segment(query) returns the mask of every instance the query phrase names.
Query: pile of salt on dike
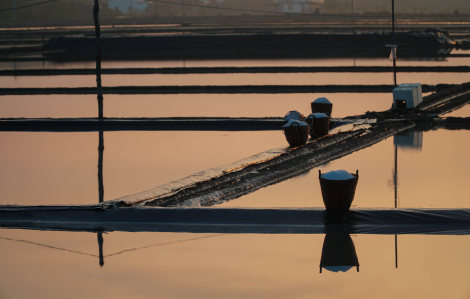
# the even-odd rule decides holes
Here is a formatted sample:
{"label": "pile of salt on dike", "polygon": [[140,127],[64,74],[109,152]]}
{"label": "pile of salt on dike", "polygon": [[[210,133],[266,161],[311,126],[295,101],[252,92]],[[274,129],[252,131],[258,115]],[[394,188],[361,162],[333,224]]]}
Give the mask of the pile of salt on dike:
{"label": "pile of salt on dike", "polygon": [[324,97],[320,97],[311,103],[311,107],[312,113],[324,113],[331,117],[332,113],[332,109],[333,105],[328,99]]}
{"label": "pile of salt on dike", "polygon": [[295,111],[290,111],[285,115],[284,119],[287,123],[290,120],[301,120],[303,119],[303,115],[299,112],[294,110]]}
{"label": "pile of salt on dike", "polygon": [[355,178],[352,174],[344,170],[339,170],[335,171],[331,171],[323,174],[321,177],[328,180],[348,180],[354,178]]}
{"label": "pile of salt on dike", "polygon": [[353,201],[358,180],[358,171],[356,171],[356,176],[344,170],[331,171],[322,175],[319,169],[319,177],[324,205],[327,210],[334,211],[348,211]]}
{"label": "pile of salt on dike", "polygon": [[324,135],[328,135],[329,131],[330,118],[327,114],[323,113],[313,113],[308,116],[307,121],[307,122],[310,126],[310,131],[309,131],[311,138],[326,136]]}
{"label": "pile of salt on dike", "polygon": [[291,119],[283,126],[284,133],[287,141],[291,147],[295,147],[303,145],[305,145],[308,139],[309,128],[308,124],[302,121]]}

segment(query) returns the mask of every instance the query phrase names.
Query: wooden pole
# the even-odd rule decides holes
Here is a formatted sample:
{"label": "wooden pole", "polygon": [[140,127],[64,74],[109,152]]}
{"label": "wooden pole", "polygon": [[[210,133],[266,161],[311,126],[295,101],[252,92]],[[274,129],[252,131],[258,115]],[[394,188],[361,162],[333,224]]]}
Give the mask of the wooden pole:
{"label": "wooden pole", "polygon": [[98,110],[98,117],[103,120],[103,97],[102,93],[101,74],[101,55],[100,32],[100,27],[98,15],[99,13],[99,5],[98,0],[94,0],[94,4],[93,13],[95,26],[96,44],[96,74],[97,88]]}
{"label": "wooden pole", "polygon": [[[393,40],[391,44],[396,45],[395,34],[395,25],[394,6],[394,0],[392,0],[392,36]],[[396,47],[393,48],[394,53],[393,58],[393,66],[394,80],[394,84],[395,88],[397,86],[396,71]]]}
{"label": "wooden pole", "polygon": [[13,21],[17,21],[17,5],[16,0],[13,0],[13,7],[12,5],[13,11]]}

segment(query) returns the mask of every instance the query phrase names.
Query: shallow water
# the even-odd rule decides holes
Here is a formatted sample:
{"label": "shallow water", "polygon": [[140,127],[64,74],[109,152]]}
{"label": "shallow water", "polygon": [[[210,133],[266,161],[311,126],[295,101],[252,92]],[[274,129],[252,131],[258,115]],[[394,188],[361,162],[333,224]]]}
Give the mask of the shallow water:
{"label": "shallow water", "polygon": [[[283,117],[288,111],[295,110],[307,115],[311,112],[310,103],[319,97],[326,96],[322,94],[254,94],[238,95],[199,94],[195,95],[105,95],[104,104],[104,117],[247,117]],[[51,95],[47,96],[6,96],[0,97],[0,118],[17,117],[41,118],[82,117],[97,117],[97,100],[95,95]],[[366,111],[382,111],[390,108],[393,98],[388,94],[383,93],[377,94],[371,93],[357,94],[340,93],[326,95],[334,104],[333,117],[339,117],[362,114]]]}
{"label": "shallow water", "polygon": [[[104,200],[109,200],[146,190],[193,174],[208,169],[231,163],[284,144],[284,136],[279,131],[257,132],[183,132],[104,132],[104,164],[103,168],[105,193]],[[40,205],[59,204],[91,204],[98,203],[98,132],[82,133],[0,132],[0,166],[0,204]],[[250,144],[249,148],[243,144]]]}
{"label": "shallow water", "polygon": [[398,179],[397,190],[397,208],[470,208],[470,202],[467,196],[470,192],[470,187],[467,182],[470,174],[470,161],[463,159],[470,144],[470,131],[452,131],[441,129],[434,131],[421,132],[417,131],[392,137],[372,146],[328,163],[285,181],[264,188],[236,199],[214,206],[218,207],[324,207],[318,177],[318,170],[324,172],[343,169],[353,173],[359,170],[359,179],[352,208],[395,208],[395,184],[394,180],[395,164],[395,145],[397,145],[397,175]]}
{"label": "shallow water", "polygon": [[103,235],[104,266],[99,265],[97,233],[13,230],[0,229],[1,260],[3,269],[0,275],[0,293],[3,298],[95,298],[189,298],[309,298],[317,296],[324,298],[409,298],[467,298],[470,294],[467,279],[470,267],[470,261],[467,257],[470,244],[470,236],[445,236],[399,235],[397,239],[398,268],[395,268],[395,235],[352,235],[360,267],[358,273],[355,268],[345,272],[334,273],[324,269],[319,274],[324,235],[202,234],[172,233],[134,233],[112,232]]}
{"label": "shallow water", "polygon": [[[163,75],[156,74],[148,75],[102,75],[102,86],[175,86],[198,85],[210,86],[242,85],[371,85],[392,84],[393,76],[388,73],[303,73],[299,74],[207,74]],[[96,87],[96,77],[92,75],[71,75],[69,76],[4,76],[0,82],[0,88],[22,88],[35,87],[39,88],[62,87]],[[431,85],[442,84],[460,84],[468,81],[468,75],[464,73],[439,73],[439,77],[434,73],[399,73],[397,77],[398,82],[414,82]]]}

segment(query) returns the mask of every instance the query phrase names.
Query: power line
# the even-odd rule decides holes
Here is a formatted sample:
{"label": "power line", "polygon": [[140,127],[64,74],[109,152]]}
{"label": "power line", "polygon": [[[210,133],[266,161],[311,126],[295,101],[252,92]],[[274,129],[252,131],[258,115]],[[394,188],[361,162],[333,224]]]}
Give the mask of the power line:
{"label": "power line", "polygon": [[65,251],[73,253],[77,253],[77,254],[90,256],[95,257],[99,257],[96,255],[87,253],[79,251],[62,248],[48,245],[30,241],[19,239],[10,238],[4,237],[0,237],[0,239],[19,242],[30,244],[57,250]]}
{"label": "power line", "polygon": [[8,11],[12,10],[16,10],[20,9],[34,6],[47,3],[56,1],[58,0],[50,0],[42,2],[32,4],[19,7],[15,8],[6,9],[0,10],[0,12]]}
{"label": "power line", "polygon": [[293,15],[316,16],[330,17],[334,17],[359,18],[357,17],[364,18],[372,18],[383,17],[381,16],[373,16],[357,15],[351,16],[353,15],[344,15],[322,14],[317,13],[313,14],[302,13],[290,12],[282,12],[270,11],[256,10],[236,8],[220,7],[215,6],[211,6],[192,4],[187,4],[175,2],[162,1],[158,0],[150,0],[149,2],[178,5],[183,6],[188,6],[206,8],[224,10],[240,11],[247,12],[265,13],[276,14]]}

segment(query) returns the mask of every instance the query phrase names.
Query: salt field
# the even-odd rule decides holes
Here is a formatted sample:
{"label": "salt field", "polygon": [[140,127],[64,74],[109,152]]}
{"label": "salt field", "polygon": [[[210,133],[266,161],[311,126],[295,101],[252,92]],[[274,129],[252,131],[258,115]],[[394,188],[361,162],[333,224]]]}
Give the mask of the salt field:
{"label": "salt field", "polygon": [[[149,87],[228,86],[236,89],[228,93],[104,94],[104,120],[98,120],[97,94],[32,94],[12,95],[6,91],[33,88],[96,88],[96,74],[83,74],[83,70],[94,69],[97,63],[91,59],[79,60],[37,52],[19,57],[3,54],[0,67],[0,123],[0,246],[3,269],[0,273],[0,298],[300,298],[448,298],[470,298],[468,249],[470,242],[469,159],[465,158],[470,144],[468,99],[453,111],[440,115],[438,102],[433,110],[399,111],[386,117],[369,112],[390,110],[393,102],[393,73],[382,71],[282,71],[218,73],[221,69],[206,73],[154,74],[102,74],[102,87]],[[200,68],[320,67],[392,67],[391,59],[361,57],[355,57],[289,57],[274,59],[162,59],[135,57],[105,58],[101,63],[102,69],[171,69],[176,72]],[[412,54],[398,48],[397,67],[443,67],[425,70],[411,69],[397,72],[397,83],[422,83],[427,89],[422,96],[448,93],[468,98],[468,90],[455,90],[469,82],[467,68],[470,64],[468,45],[443,47],[435,56]],[[323,96],[333,104],[329,136],[310,139],[307,145],[289,147],[282,128],[285,113],[295,110],[307,117],[311,112],[311,102]],[[331,180],[359,179],[350,211],[342,212],[339,222],[325,211],[318,171]],[[359,91],[247,93],[235,88],[247,86],[369,86]],[[468,24],[449,24],[449,32],[459,36],[459,41],[468,41]],[[168,121],[167,126],[136,129],[127,124],[139,121]],[[222,125],[224,121],[242,122],[248,119],[256,124],[251,128]],[[58,121],[54,128],[37,129],[33,119],[46,123]],[[45,70],[79,70],[74,74],[46,75]],[[128,123],[120,127],[103,126],[114,117]],[[260,126],[262,120],[280,123],[278,130]],[[447,124],[445,117],[458,117],[459,127]],[[192,127],[197,122],[206,122],[204,129]],[[170,126],[180,120],[187,122],[177,128]],[[385,91],[367,89],[381,84]],[[243,185],[246,176],[256,183]],[[38,75],[20,74],[35,69]],[[7,71],[20,71],[19,75],[9,75]],[[326,114],[315,113],[315,117],[327,118]],[[78,124],[63,125],[72,120]]]}

